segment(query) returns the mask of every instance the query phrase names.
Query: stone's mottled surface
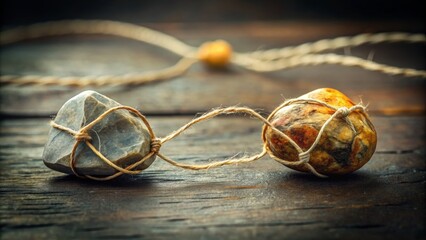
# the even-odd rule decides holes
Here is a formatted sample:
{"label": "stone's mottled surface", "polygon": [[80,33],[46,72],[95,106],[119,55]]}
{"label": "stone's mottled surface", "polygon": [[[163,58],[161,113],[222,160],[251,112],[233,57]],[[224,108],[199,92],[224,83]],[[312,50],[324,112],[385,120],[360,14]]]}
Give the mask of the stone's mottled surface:
{"label": "stone's mottled surface", "polygon": [[[356,132],[354,132],[344,118],[336,117],[328,126],[325,130],[316,148],[311,153],[310,164],[320,173],[327,175],[333,175],[346,174],[355,171],[367,163],[375,151],[377,140],[376,132],[366,113],[356,111],[349,114],[349,119],[354,125]],[[318,133],[325,121],[330,118],[334,111],[326,107],[316,104],[300,103],[290,105],[283,108],[276,113],[271,120],[272,124],[291,138],[304,150],[308,150],[315,140]],[[269,147],[274,154],[282,159],[290,161],[298,161],[298,152],[289,142],[274,132],[269,128],[266,133],[267,143]],[[355,105],[350,99],[340,92],[336,90],[328,88],[315,90],[298,98],[311,98],[320,100],[336,107],[351,107]],[[305,166],[287,166],[293,169],[306,172],[310,171]]]}
{"label": "stone's mottled surface", "polygon": [[[125,167],[141,159],[150,152],[151,138],[141,119],[125,110],[119,110],[112,113],[95,125],[89,133],[92,139],[92,144],[107,158],[121,167]],[[65,126],[77,131],[82,127],[94,120],[100,115],[109,109],[120,105],[120,104],[94,91],[85,91],[67,101],[60,109],[54,121],[58,124]],[[45,146],[43,156],[44,163],[51,169],[66,173],[72,173],[69,164],[70,155],[76,140],[68,133],[51,127],[49,134],[48,140]],[[92,151],[83,141],[79,145],[76,151],[76,169],[79,174],[92,175],[111,175],[117,171],[105,163],[97,156]],[[140,165],[136,169],[145,169],[154,161],[155,156],[152,157]]]}

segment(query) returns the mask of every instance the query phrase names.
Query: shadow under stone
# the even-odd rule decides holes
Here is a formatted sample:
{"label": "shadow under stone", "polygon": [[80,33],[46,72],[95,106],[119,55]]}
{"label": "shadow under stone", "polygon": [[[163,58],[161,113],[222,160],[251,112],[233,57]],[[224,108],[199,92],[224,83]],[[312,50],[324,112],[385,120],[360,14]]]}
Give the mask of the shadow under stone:
{"label": "shadow under stone", "polygon": [[134,176],[124,175],[111,180],[105,181],[99,181],[88,179],[82,179],[77,177],[73,175],[66,175],[52,178],[50,181],[50,185],[57,187],[83,187],[106,188],[150,188],[153,186],[154,180],[152,177],[145,175],[142,174],[138,175],[132,175]]}

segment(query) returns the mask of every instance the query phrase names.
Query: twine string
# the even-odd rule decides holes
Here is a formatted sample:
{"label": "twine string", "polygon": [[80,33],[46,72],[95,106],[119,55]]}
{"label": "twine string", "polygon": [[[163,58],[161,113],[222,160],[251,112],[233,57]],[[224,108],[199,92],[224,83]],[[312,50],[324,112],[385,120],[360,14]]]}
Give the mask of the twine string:
{"label": "twine string", "polygon": [[426,71],[409,68],[403,68],[391,66],[384,64],[377,63],[373,61],[351,56],[346,56],[329,53],[330,54],[309,54],[292,56],[287,58],[281,58],[274,61],[265,61],[257,59],[252,59],[245,56],[240,56],[232,62],[252,71],[261,72],[268,72],[288,69],[303,66],[313,66],[326,64],[356,67],[360,67],[367,70],[380,72],[391,75],[402,75],[408,77],[417,77],[426,78]]}
{"label": "twine string", "polygon": [[[76,141],[70,154],[69,165],[73,173],[79,177],[102,181],[113,179],[123,174],[139,174],[142,170],[134,169],[150,158],[155,155],[172,165],[180,168],[194,170],[201,170],[236,164],[252,162],[260,159],[267,154],[273,159],[285,165],[294,166],[304,165],[310,172],[319,177],[327,177],[316,170],[310,163],[310,154],[318,144],[326,128],[334,118],[341,117],[350,122],[348,116],[355,111],[365,111],[365,107],[359,104],[348,108],[345,107],[337,108],[319,100],[306,98],[307,99],[291,99],[286,101],[271,113],[267,120],[254,110],[247,107],[231,107],[214,109],[194,119],[175,131],[162,138],[157,138],[146,117],[137,110],[128,106],[120,106],[109,109],[103,113],[94,120],[77,131],[51,121],[51,126],[59,130],[66,132],[74,137]],[[163,144],[177,137],[195,124],[211,119],[220,115],[238,113],[248,115],[257,119],[263,122],[262,137],[263,147],[261,152],[250,157],[233,158],[201,165],[186,164],[180,163],[162,154],[160,150]],[[148,154],[138,161],[124,168],[117,165],[102,154],[91,142],[92,138],[90,137],[89,132],[95,125],[101,121],[108,115],[117,110],[126,110],[134,114],[141,119],[147,129],[151,139],[151,148]],[[330,108],[335,111],[322,126],[314,142],[309,149],[304,151],[300,146],[286,134],[275,127],[270,121],[276,113],[284,107],[293,104],[301,104],[299,103],[318,104]],[[83,142],[104,162],[118,172],[109,176],[103,177],[79,174],[76,167],[76,153],[78,145]],[[282,159],[274,154],[267,145],[266,132],[267,129],[271,129],[277,134],[286,139],[299,153],[297,161],[291,161]]]}
{"label": "twine string", "polygon": [[[24,76],[14,75],[0,75],[0,85],[53,85],[83,87],[87,86],[124,85],[138,85],[152,83],[174,78],[182,75],[196,62],[201,61],[209,63],[208,59],[201,59],[200,56],[206,54],[198,54],[199,49],[185,43],[170,35],[145,27],[128,23],[103,20],[66,20],[35,24],[1,32],[0,37],[0,45],[9,44],[24,40],[72,34],[101,34],[121,37],[143,42],[165,49],[182,57],[175,65],[164,69],[142,73],[130,73],[123,75],[79,76],[51,76],[29,75]],[[230,58],[229,62],[246,69],[257,72],[268,72],[288,69],[301,66],[331,64],[354,67],[359,67],[372,71],[376,71],[391,75],[400,75],[408,77],[417,77],[426,78],[426,71],[407,68],[403,68],[377,63],[373,61],[351,56],[345,56],[334,54],[317,54],[324,51],[347,47],[354,47],[363,44],[372,44],[386,42],[397,42],[426,43],[426,38],[425,34],[413,34],[397,32],[392,33],[362,34],[350,37],[340,37],[333,39],[326,39],[315,42],[275,49],[242,53],[224,53],[226,58]]]}
{"label": "twine string", "polygon": [[270,61],[295,56],[299,56],[331,50],[335,50],[347,47],[354,47],[366,44],[376,44],[386,42],[398,42],[421,43],[426,42],[426,36],[423,34],[412,34],[400,32],[390,32],[392,33],[362,34],[350,37],[349,36],[339,37],[332,39],[325,39],[314,42],[301,44],[302,45],[272,49],[261,51],[257,51],[243,54],[257,59],[261,59],[266,61]]}

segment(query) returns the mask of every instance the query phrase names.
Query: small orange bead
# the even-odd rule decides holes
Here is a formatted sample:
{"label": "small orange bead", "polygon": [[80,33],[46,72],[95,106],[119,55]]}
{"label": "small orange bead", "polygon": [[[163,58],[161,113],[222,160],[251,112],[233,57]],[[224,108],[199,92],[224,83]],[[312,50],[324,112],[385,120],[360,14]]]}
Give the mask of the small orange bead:
{"label": "small orange bead", "polygon": [[231,58],[232,54],[232,48],[230,44],[225,41],[221,40],[217,40],[212,42],[207,42],[201,45],[199,49],[198,56],[198,58],[208,66],[211,67],[218,68],[222,68],[226,66],[229,62]]}

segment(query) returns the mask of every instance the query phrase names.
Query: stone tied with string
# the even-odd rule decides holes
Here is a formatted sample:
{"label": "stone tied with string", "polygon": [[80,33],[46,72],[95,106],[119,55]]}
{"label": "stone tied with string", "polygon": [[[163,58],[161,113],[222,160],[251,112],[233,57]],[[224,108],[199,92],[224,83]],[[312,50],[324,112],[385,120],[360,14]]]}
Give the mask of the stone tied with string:
{"label": "stone tied with string", "polygon": [[287,102],[271,114],[268,119],[273,125],[295,142],[296,146],[270,128],[266,128],[265,137],[268,148],[278,159],[288,159],[282,164],[299,171],[310,172],[313,167],[319,174],[332,175],[338,175],[350,173],[362,167],[371,157],[375,151],[377,140],[375,129],[362,105],[356,105],[347,97],[337,90],[327,88],[316,90]]}
{"label": "stone tied with string", "polygon": [[[124,174],[136,174],[151,165],[156,156],[177,167],[193,170],[199,170],[259,160],[267,154],[275,160],[295,170],[310,172],[319,177],[353,172],[363,166],[374,153],[377,139],[375,130],[363,106],[353,104],[351,100],[337,90],[325,88],[316,90],[298,98],[287,100],[272,112],[267,119],[252,109],[245,107],[231,107],[214,109],[194,119],[163,138],[157,138],[145,116],[135,109],[127,106],[123,106],[100,94],[92,91],[83,92],[65,103],[51,123],[52,128],[43,154],[44,164],[55,170],[97,180],[109,180]],[[219,115],[241,113],[257,118],[263,123],[262,139],[263,147],[261,152],[250,157],[234,158],[198,165],[194,165],[177,162],[162,154],[159,150],[163,144],[175,138],[197,123],[211,119]]]}
{"label": "stone tied with string", "polygon": [[[152,145],[152,139],[142,120],[138,118],[135,114],[125,110],[118,110],[110,114],[100,121],[92,125],[88,125],[109,109],[122,106],[113,100],[93,91],[85,91],[67,101],[59,111],[54,121],[43,154],[44,163],[50,168],[65,173],[74,173],[77,175],[91,175],[106,176],[114,174],[118,171],[111,167],[92,151],[93,146],[113,163],[119,167],[124,168],[132,164],[146,156],[151,151]],[[154,160],[156,156],[152,156],[143,163],[134,168],[134,170],[142,170],[148,167]],[[154,150],[158,151],[158,145],[154,145]]]}

